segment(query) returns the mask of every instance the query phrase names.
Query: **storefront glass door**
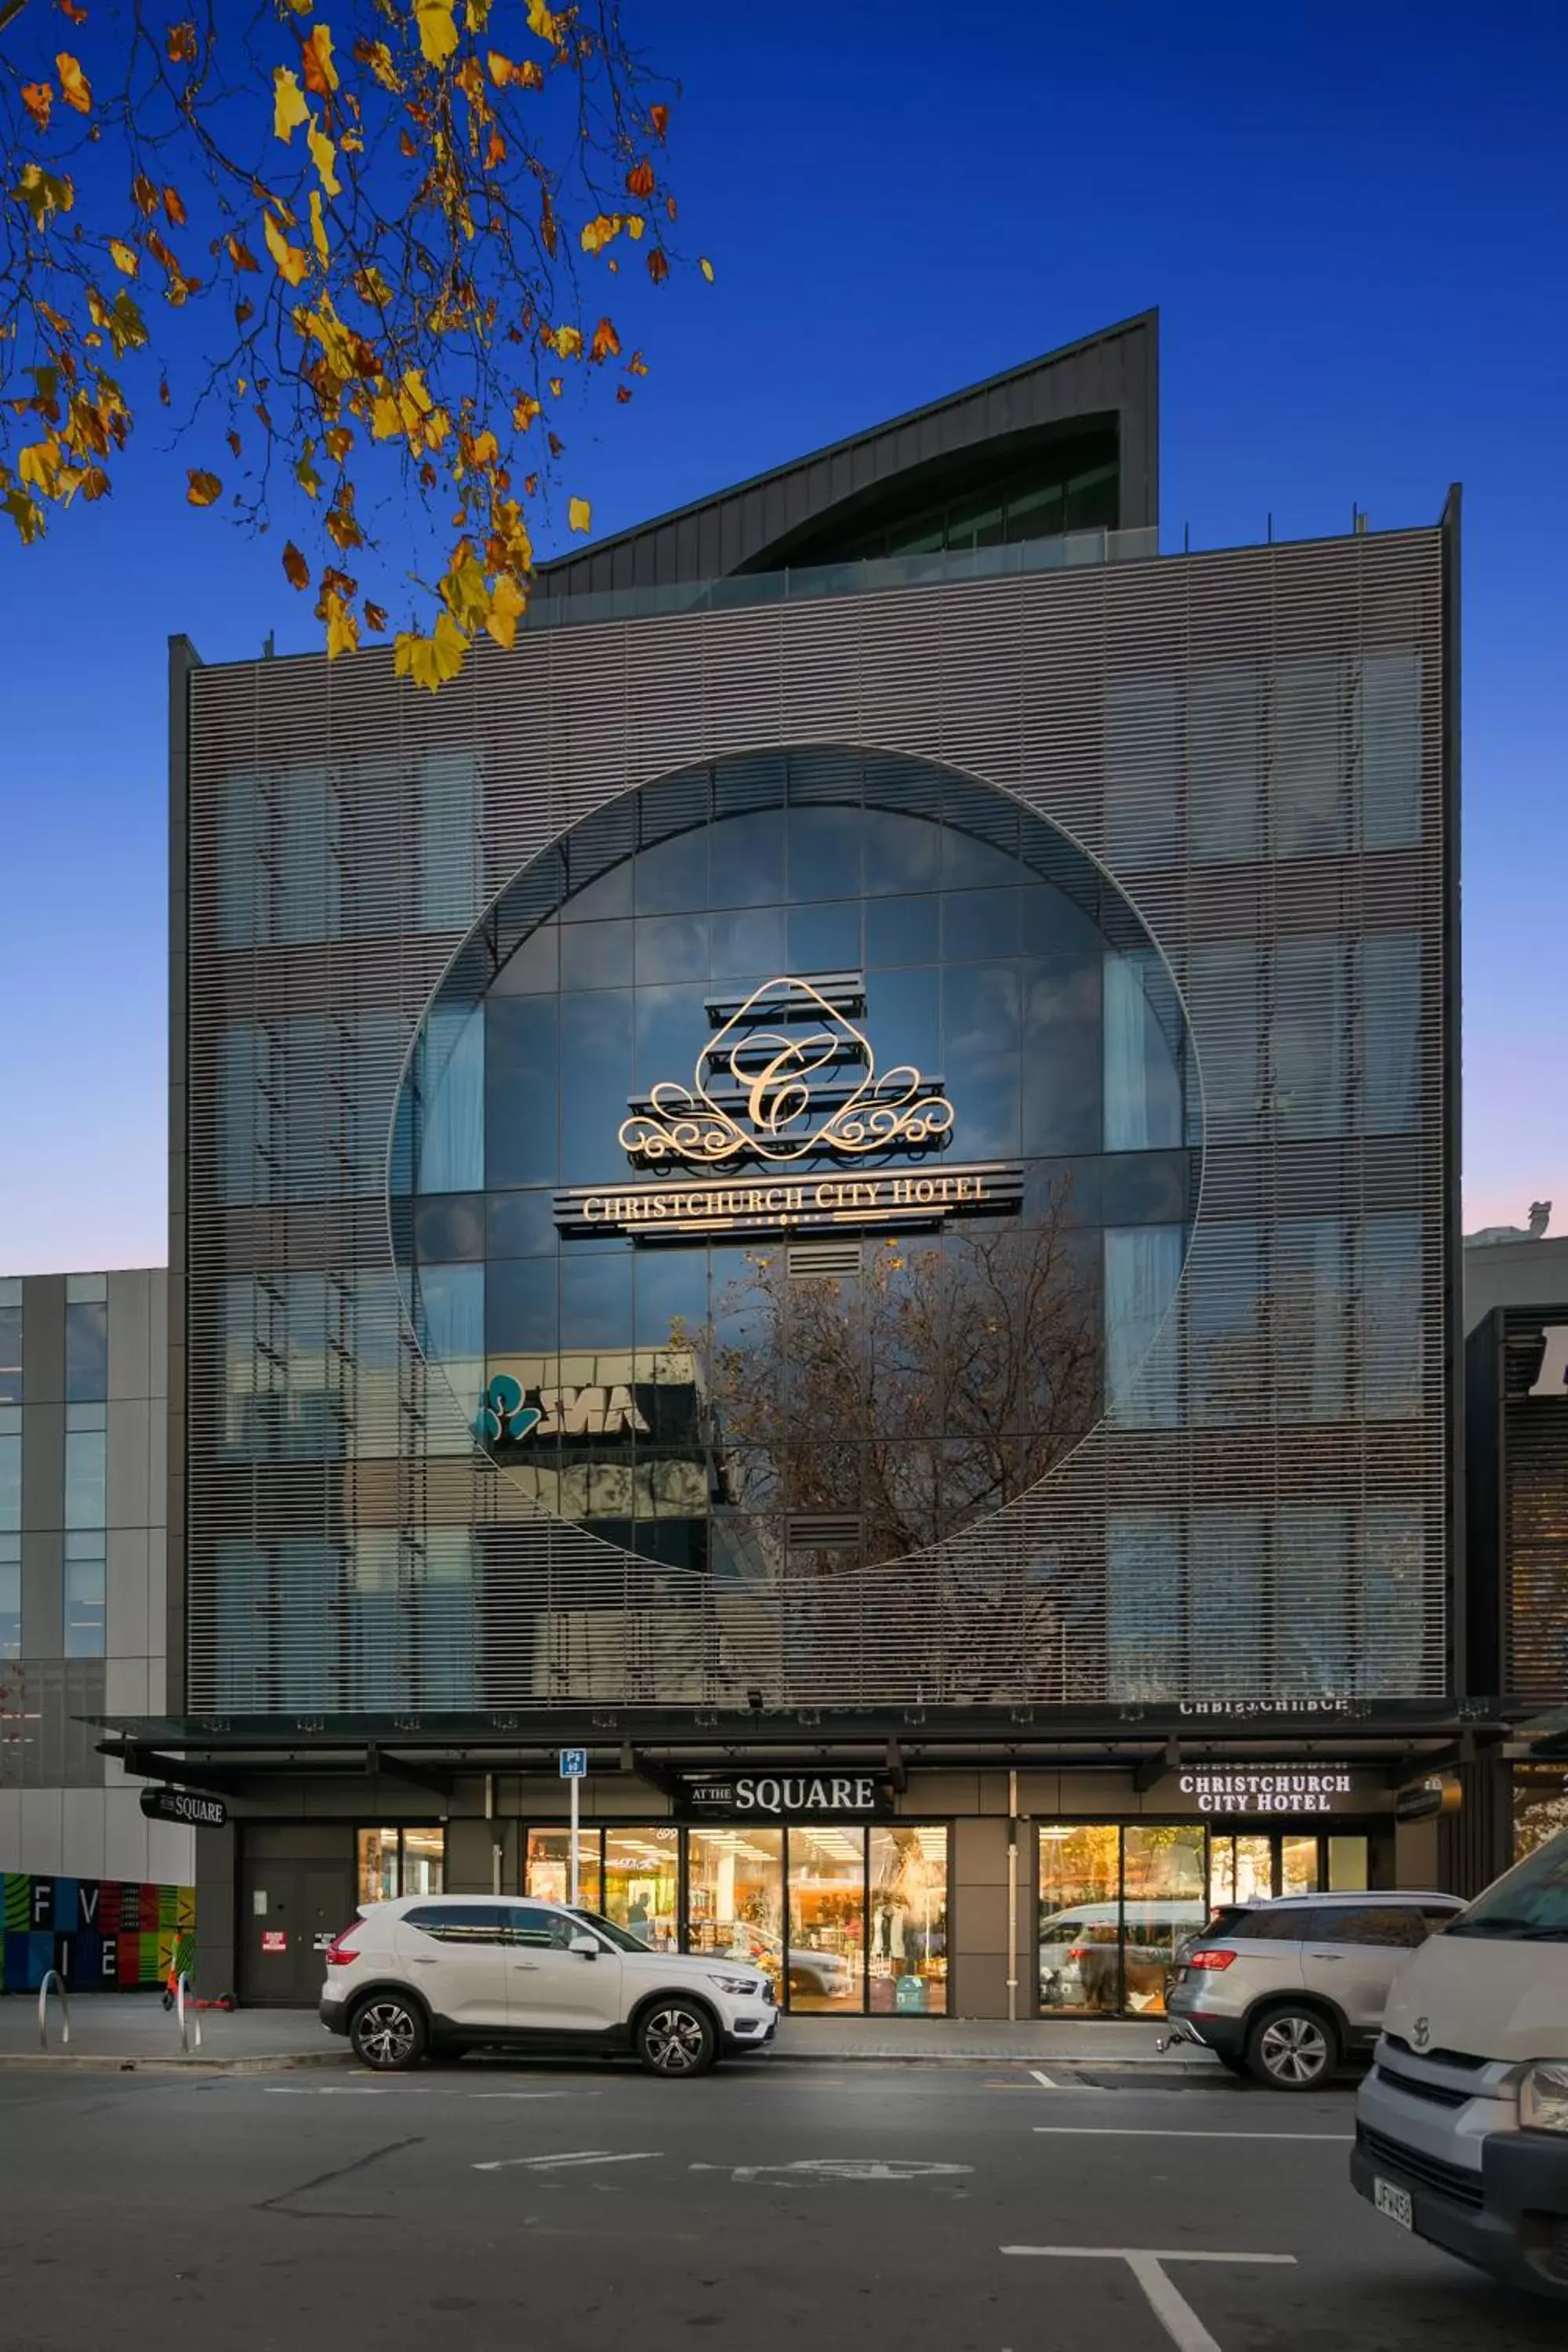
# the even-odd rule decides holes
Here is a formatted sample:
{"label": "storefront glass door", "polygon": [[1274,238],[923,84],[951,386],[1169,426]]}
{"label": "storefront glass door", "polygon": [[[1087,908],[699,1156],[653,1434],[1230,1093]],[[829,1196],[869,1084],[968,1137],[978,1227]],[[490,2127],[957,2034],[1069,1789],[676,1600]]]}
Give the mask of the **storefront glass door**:
{"label": "storefront glass door", "polygon": [[1061,2014],[1114,2011],[1120,2007],[1120,1828],[1115,1824],[1047,1825],[1039,1831],[1039,1918],[1037,1940],[1039,2005],[1043,2012]]}
{"label": "storefront glass door", "polygon": [[1163,1825],[1130,1824],[1123,1832],[1123,2006],[1132,2013],[1163,2015],[1178,1943],[1201,1930],[1206,1919],[1205,1874],[1206,1830],[1200,1824]]}
{"label": "storefront glass door", "polygon": [[864,2004],[866,1942],[866,1832],[863,1828],[790,1828],[788,1834],[788,1891],[787,1967],[789,2006],[796,2011],[862,2011]]}

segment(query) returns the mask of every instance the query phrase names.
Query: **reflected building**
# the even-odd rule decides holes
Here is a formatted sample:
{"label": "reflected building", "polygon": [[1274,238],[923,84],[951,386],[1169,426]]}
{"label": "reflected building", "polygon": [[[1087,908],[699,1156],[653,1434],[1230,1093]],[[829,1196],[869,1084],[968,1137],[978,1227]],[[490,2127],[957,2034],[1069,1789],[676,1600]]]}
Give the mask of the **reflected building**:
{"label": "reflected building", "polygon": [[[555,1749],[589,1750],[584,1884],[659,1941],[766,1955],[789,2001],[826,2009],[1149,2008],[1179,1930],[1220,1886],[1385,1884],[1431,1859],[1394,1820],[1395,1788],[1452,1739],[1462,1637],[1448,1603],[1455,1344],[1456,504],[1433,526],[1192,555],[1159,551],[1155,320],[1149,315],[547,567],[514,653],[479,649],[459,688],[416,703],[378,656],[206,667],[175,647],[175,1239],[184,1652],[167,1717],[119,1727],[126,1749],[226,1780],[237,1976],[248,1992],[313,1998],[311,1953],[261,1951],[258,1903],[331,1929],[333,1893],[411,1870],[471,1890],[556,1892],[563,1810]],[[1068,1963],[1089,1904],[1098,1958]]]}

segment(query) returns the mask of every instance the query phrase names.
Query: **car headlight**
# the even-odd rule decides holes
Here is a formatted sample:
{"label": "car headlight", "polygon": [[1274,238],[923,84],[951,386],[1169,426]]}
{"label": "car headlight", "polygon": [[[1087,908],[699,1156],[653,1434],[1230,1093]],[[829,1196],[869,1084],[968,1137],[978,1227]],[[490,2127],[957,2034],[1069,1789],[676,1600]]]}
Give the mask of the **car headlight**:
{"label": "car headlight", "polygon": [[1523,2071],[1520,2079],[1520,2122],[1522,2128],[1568,2133],[1568,2063],[1533,2064]]}
{"label": "car headlight", "polygon": [[761,1988],[755,1978],[710,1970],[710,1980],[728,1994],[737,1997],[760,1998]]}

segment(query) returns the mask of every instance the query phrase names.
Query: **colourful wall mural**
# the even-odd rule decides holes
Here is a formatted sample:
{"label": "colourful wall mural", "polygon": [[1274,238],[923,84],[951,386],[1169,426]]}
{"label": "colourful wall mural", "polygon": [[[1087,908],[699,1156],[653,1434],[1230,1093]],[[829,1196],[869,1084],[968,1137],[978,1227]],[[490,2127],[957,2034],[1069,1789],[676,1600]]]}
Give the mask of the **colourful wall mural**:
{"label": "colourful wall mural", "polygon": [[163,1986],[173,1965],[195,1969],[195,1891],[192,1887],[7,1873],[0,1874],[0,1993],[37,1991],[48,1969],[56,1969],[68,1991],[133,1990]]}

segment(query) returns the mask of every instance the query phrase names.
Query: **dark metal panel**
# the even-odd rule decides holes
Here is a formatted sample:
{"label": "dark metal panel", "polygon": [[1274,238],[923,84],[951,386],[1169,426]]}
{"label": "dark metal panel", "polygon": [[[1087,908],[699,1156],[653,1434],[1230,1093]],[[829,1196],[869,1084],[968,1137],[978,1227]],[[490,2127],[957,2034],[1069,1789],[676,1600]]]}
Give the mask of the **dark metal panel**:
{"label": "dark metal panel", "polygon": [[[953,395],[607,541],[541,567],[541,583],[552,596],[592,593],[607,585],[663,584],[728,574],[755,561],[761,551],[827,512],[845,497],[935,457],[982,445],[998,434],[1110,412],[1120,420],[1121,448],[1121,529],[1152,527],[1157,523],[1157,312],[1150,311]],[[694,541],[680,527],[692,519],[701,526]],[[633,551],[629,572],[620,566],[625,550]]]}

